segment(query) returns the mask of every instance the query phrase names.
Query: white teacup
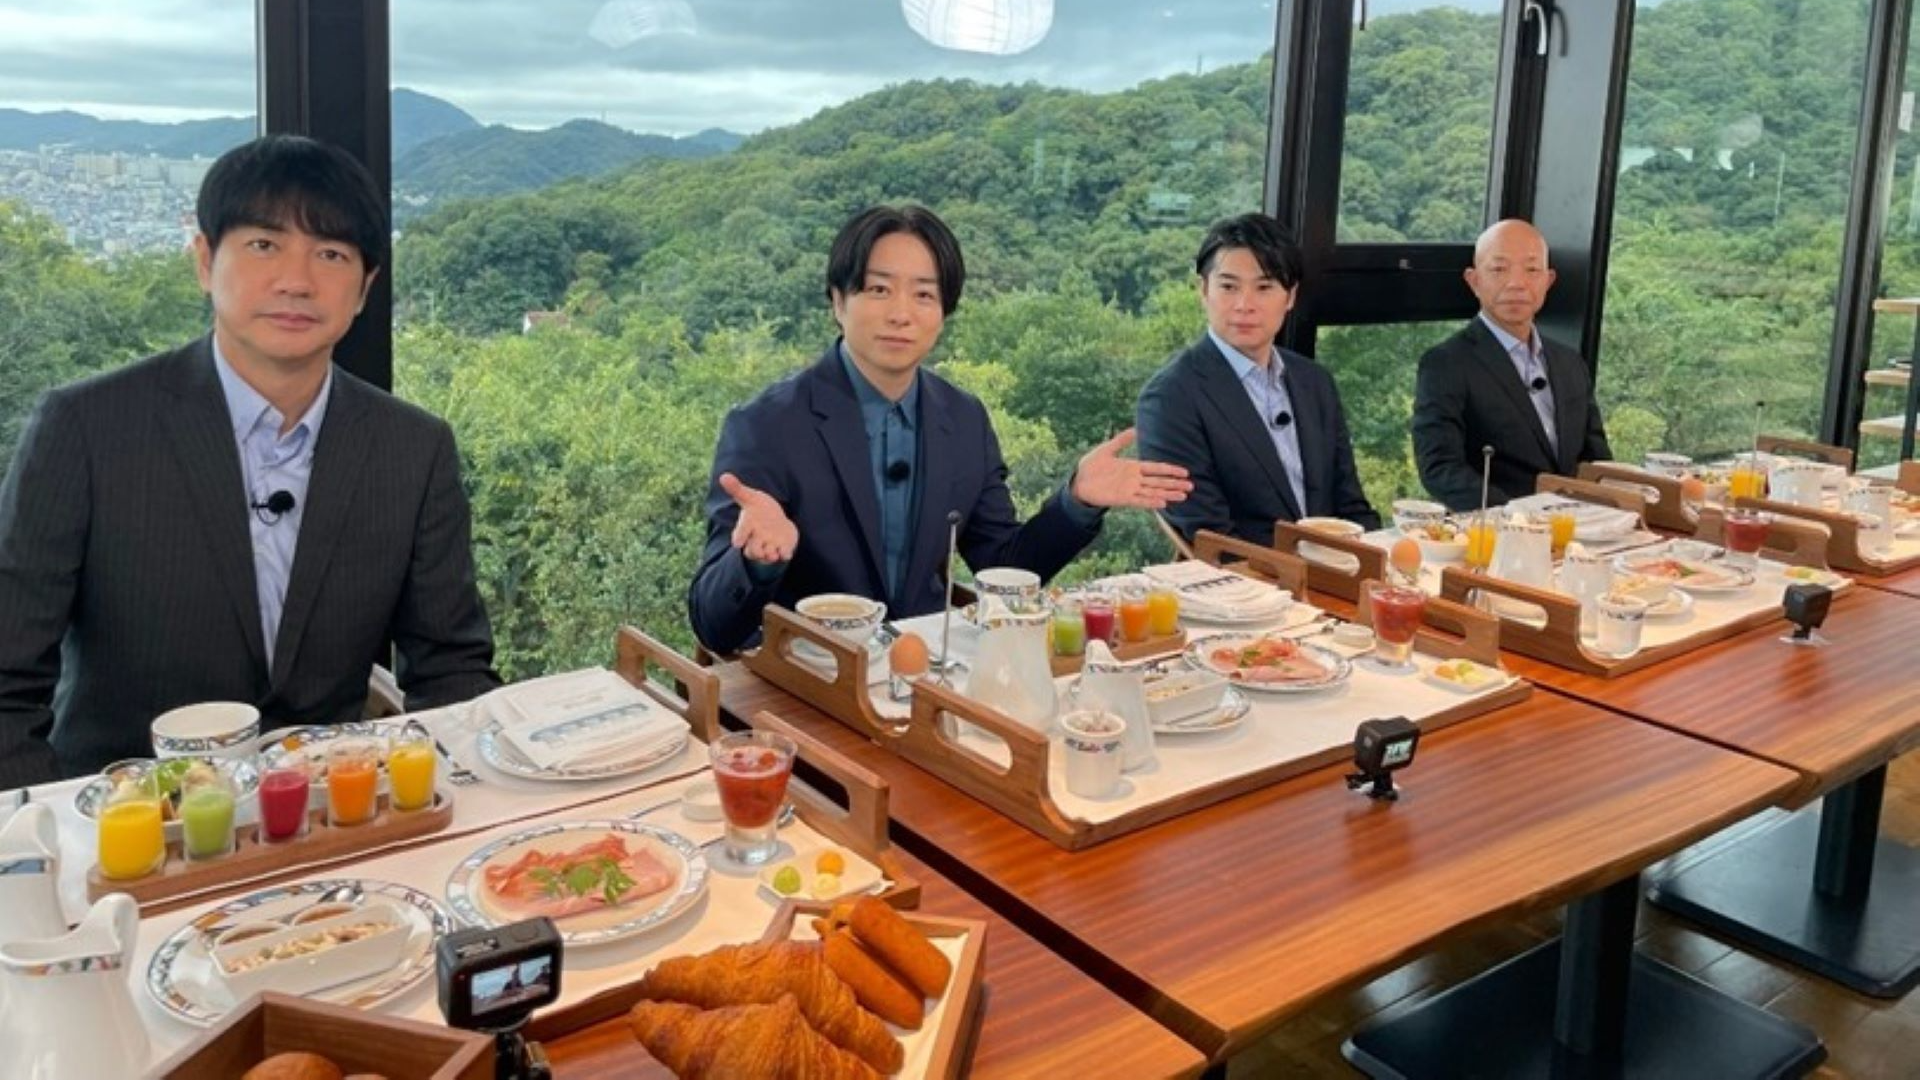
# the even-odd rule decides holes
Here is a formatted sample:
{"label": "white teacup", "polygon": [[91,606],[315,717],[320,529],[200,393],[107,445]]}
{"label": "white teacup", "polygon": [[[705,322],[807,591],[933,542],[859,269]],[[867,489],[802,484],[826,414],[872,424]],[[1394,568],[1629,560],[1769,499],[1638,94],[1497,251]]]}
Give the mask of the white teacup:
{"label": "white teacup", "polygon": [[260,732],[260,713],[254,706],[236,702],[211,702],[183,706],[166,712],[153,721],[150,730],[152,745],[158,758],[193,756],[216,758],[237,758],[251,753]]}
{"label": "white teacup", "polygon": [[982,569],[975,575],[975,585],[977,592],[998,597],[1011,607],[1024,610],[1039,599],[1042,583],[1039,575],[1024,569],[1005,567]]}
{"label": "white teacup", "polygon": [[1601,596],[1597,602],[1596,652],[1612,658],[1623,659],[1639,651],[1641,635],[1649,604],[1639,597],[1620,594],[1616,591]]}
{"label": "white teacup", "polygon": [[1643,460],[1644,469],[1649,472],[1679,479],[1691,473],[1694,463],[1689,455],[1668,452],[1648,451]]}
{"label": "white teacup", "polygon": [[1126,721],[1113,713],[1097,710],[1081,710],[1066,713],[1059,719],[1062,735],[1065,780],[1069,793],[1085,798],[1103,798],[1111,795],[1120,782]]}
{"label": "white teacup", "polygon": [[806,597],[796,604],[796,611],[814,623],[855,645],[865,645],[884,618],[887,610],[884,603],[854,594],[828,593]]}
{"label": "white teacup", "polygon": [[1819,463],[1794,461],[1776,465],[1770,472],[1770,491],[1776,500],[1803,506],[1818,507],[1821,503],[1829,468]]}
{"label": "white teacup", "polygon": [[1448,509],[1440,503],[1417,499],[1398,499],[1391,504],[1393,524],[1403,533],[1410,534],[1426,526],[1444,521],[1448,515]]}

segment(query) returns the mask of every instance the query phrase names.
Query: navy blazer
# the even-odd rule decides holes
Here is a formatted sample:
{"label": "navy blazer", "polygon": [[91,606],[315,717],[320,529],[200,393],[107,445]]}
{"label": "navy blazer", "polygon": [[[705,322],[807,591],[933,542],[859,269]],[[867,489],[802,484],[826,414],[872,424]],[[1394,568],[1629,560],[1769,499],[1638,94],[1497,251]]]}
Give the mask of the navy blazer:
{"label": "navy blazer", "polygon": [[1169,505],[1162,514],[1189,540],[1202,528],[1228,534],[1263,545],[1272,543],[1274,521],[1317,516],[1342,517],[1373,530],[1381,523],[1361,488],[1339,394],[1330,373],[1311,359],[1283,349],[1284,375],[1301,452],[1307,506],[1299,507],[1270,434],[1269,418],[1260,416],[1232,366],[1208,334],[1170,360],[1146,385],[1135,408],[1140,458],[1185,466],[1194,485],[1184,502]]}
{"label": "navy blazer", "polygon": [[[923,367],[920,372],[920,491],[911,547],[899,594],[889,596],[877,498],[862,415],[836,342],[814,363],[730,412],[719,435],[706,507],[708,527],[703,559],[689,590],[690,619],[698,639],[709,649],[728,653],[758,641],[764,605],[773,601],[789,608],[808,595],[842,591],[886,601],[890,616],[904,619],[944,607],[948,512],[960,512],[959,552],[971,568],[1020,567],[1050,579],[1098,535],[1098,526],[1084,530],[1067,515],[1057,491],[1031,520],[1020,524],[1007,485],[1005,464],[987,411],[979,401]],[[776,499],[798,529],[798,548],[780,576],[766,583],[753,580],[744,555],[730,543],[739,508],[717,483],[725,471]]]}
{"label": "navy blazer", "polygon": [[180,349],[50,392],[35,411],[0,495],[0,787],[93,770],[115,759],[149,755],[151,719],[174,706],[222,699],[255,704],[265,727],[356,720],[363,714],[371,668],[395,644],[396,673],[410,709],[461,701],[496,686],[489,626],[476,589],[468,513],[453,436],[446,423],[335,368],[327,416],[315,445],[312,475],[270,668],[266,660],[240,458],[208,337]]}
{"label": "navy blazer", "polygon": [[1412,432],[1421,481],[1433,497],[1457,512],[1479,507],[1483,446],[1495,447],[1488,492],[1489,506],[1534,493],[1540,473],[1573,475],[1581,462],[1612,458],[1586,362],[1575,350],[1541,337],[1547,376],[1552,390],[1559,447],[1556,454],[1514,362],[1484,321],[1478,318],[1421,357],[1418,372]]}

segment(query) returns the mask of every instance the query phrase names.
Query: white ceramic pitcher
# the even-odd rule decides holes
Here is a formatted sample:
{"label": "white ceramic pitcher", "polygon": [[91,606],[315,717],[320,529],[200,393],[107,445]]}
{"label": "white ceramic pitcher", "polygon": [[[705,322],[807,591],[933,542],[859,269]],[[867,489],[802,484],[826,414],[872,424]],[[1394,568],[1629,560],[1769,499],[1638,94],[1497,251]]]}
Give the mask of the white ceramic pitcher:
{"label": "white ceramic pitcher", "polygon": [[1088,642],[1081,680],[1081,700],[1084,707],[1103,710],[1121,718],[1127,726],[1122,734],[1122,770],[1130,773],[1157,761],[1150,716],[1144,688],[1144,673],[1140,667],[1118,662],[1104,641]]}
{"label": "white ceramic pitcher", "polygon": [[127,895],[116,893],[100,899],[75,929],[58,937],[0,944],[0,980],[7,988],[9,1026],[0,1042],[0,1075],[12,1080],[94,1080],[141,1075],[149,1064],[149,1039],[132,997],[129,981],[139,919],[138,903]]}
{"label": "white ceramic pitcher", "polygon": [[1548,521],[1523,514],[1513,514],[1500,524],[1497,543],[1490,572],[1494,577],[1538,588],[1551,588],[1553,569],[1550,525]]}
{"label": "white ceramic pitcher", "polygon": [[990,593],[980,596],[978,621],[981,631],[977,652],[965,691],[969,696],[1044,734],[1049,731],[1056,712],[1057,700],[1049,658],[1049,632],[1053,613],[1047,604],[1033,610],[1011,611]]}
{"label": "white ceramic pitcher", "polygon": [[[57,826],[52,808],[40,802],[21,807],[0,828],[0,944],[55,937],[68,930],[58,899],[58,853]],[[4,983],[0,983],[0,1038],[5,1038],[7,993]]]}

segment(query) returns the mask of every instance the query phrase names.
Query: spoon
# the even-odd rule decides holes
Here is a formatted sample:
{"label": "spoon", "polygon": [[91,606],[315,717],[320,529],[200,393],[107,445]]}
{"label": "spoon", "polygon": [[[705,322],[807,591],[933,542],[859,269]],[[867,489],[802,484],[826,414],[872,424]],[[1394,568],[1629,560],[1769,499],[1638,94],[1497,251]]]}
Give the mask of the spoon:
{"label": "spoon", "polygon": [[[276,920],[289,925],[301,914],[323,905],[341,903],[358,906],[364,898],[364,889],[359,882],[352,881],[343,883],[320,894],[315,900]],[[191,925],[208,939],[215,938],[247,919],[234,917],[229,913],[214,911],[195,919]]]}

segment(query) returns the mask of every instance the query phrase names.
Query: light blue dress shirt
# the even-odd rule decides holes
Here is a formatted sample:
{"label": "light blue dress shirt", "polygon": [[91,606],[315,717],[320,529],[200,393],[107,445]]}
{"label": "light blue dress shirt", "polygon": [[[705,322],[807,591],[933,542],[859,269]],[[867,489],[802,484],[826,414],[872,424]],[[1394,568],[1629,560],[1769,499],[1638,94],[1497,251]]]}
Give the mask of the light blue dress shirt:
{"label": "light blue dress shirt", "polygon": [[214,340],[215,363],[237,445],[248,503],[264,503],[272,493],[284,490],[294,496],[294,507],[279,517],[247,507],[266,660],[271,667],[308,492],[315,449],[330,397],[332,370],[330,363],[322,387],[304,416],[286,435],[279,434],[286,417],[234,371]]}
{"label": "light blue dress shirt", "polygon": [[[897,595],[910,558],[918,494],[922,486],[918,439],[920,382],[917,369],[912,384],[898,402],[888,400],[858,369],[842,344],[839,353],[860,409],[868,445],[874,487],[879,503],[881,532],[889,598]],[[907,466],[907,476],[897,481],[889,481],[887,473],[896,462]]]}
{"label": "light blue dress shirt", "polygon": [[1531,386],[1535,377],[1545,380],[1547,376],[1543,346],[1536,327],[1530,329],[1530,341],[1524,342],[1512,335],[1491,320],[1482,312],[1477,316],[1494,335],[1513,363],[1523,386],[1527,391],[1544,429],[1551,447],[1558,453],[1558,443],[1553,394],[1550,381],[1541,389],[1535,391]]}
{"label": "light blue dress shirt", "polygon": [[1288,478],[1295,502],[1301,516],[1311,516],[1305,493],[1303,463],[1299,442],[1297,417],[1286,425],[1276,425],[1273,419],[1282,412],[1295,415],[1284,381],[1284,361],[1278,349],[1272,349],[1270,363],[1263,368],[1231,346],[1210,328],[1208,332],[1212,341],[1233,368],[1267,430]]}

